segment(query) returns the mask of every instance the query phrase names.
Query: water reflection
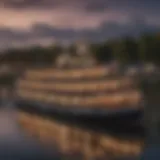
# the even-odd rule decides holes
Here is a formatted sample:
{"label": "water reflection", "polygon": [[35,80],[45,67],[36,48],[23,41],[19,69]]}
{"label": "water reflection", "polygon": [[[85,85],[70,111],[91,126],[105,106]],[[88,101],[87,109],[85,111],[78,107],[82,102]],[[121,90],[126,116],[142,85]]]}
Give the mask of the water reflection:
{"label": "water reflection", "polygon": [[[21,130],[17,124],[16,120],[16,112],[13,107],[8,107],[6,108],[1,108],[0,111],[0,159],[5,159],[10,160],[8,159],[21,160],[27,160],[36,159],[40,160],[44,159],[46,160],[53,159],[53,152],[52,154],[45,148],[39,144],[31,138],[24,134]],[[54,158],[58,159],[58,157],[54,155]]]}

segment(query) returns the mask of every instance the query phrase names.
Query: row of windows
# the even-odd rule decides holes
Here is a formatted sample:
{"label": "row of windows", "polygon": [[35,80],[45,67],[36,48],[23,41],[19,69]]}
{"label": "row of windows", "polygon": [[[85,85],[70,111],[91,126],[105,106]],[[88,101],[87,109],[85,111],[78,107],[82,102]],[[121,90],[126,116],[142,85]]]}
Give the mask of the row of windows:
{"label": "row of windows", "polygon": [[17,94],[22,98],[31,100],[35,100],[41,102],[57,104],[69,106],[73,106],[90,107],[98,107],[96,106],[107,108],[122,108],[127,106],[128,107],[138,107],[142,99],[142,96],[140,92],[135,90],[130,91],[111,94],[105,94],[93,96],[87,96],[83,97],[77,96],[65,96],[50,94],[42,92],[28,90],[26,89],[19,89],[18,91],[17,89]]}
{"label": "row of windows", "polygon": [[38,71],[39,70],[30,70],[26,72],[26,77],[30,79],[45,79],[49,78],[62,79],[75,79],[88,78],[92,78],[101,77],[113,74],[115,71],[113,69],[102,66],[100,67],[87,68],[81,69],[65,70],[48,69],[42,69]]}
{"label": "row of windows", "polygon": [[135,83],[129,78],[124,78],[126,77],[118,79],[113,80],[109,80],[93,81],[87,82],[71,83],[67,83],[49,82],[33,81],[23,80],[19,81],[18,86],[16,87],[22,88],[26,88],[35,89],[40,91],[45,90],[43,91],[48,91],[71,92],[76,92],[80,93],[91,92],[97,92],[112,91],[125,90],[129,89],[128,90],[132,88],[132,89],[136,87],[136,83]]}

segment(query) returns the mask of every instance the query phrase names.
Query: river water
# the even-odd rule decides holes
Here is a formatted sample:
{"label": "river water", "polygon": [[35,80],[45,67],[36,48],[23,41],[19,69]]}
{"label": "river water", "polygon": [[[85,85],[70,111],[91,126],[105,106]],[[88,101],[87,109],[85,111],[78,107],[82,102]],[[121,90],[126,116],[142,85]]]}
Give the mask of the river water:
{"label": "river water", "polygon": [[12,159],[17,160],[30,160],[34,159],[41,160],[59,159],[57,155],[50,152],[49,150],[42,146],[36,141],[30,137],[26,135],[26,133],[21,130],[17,122],[16,111],[12,106],[8,107],[10,106],[4,108],[2,107],[1,106],[0,113],[0,159],[3,160],[8,160]]}
{"label": "river water", "polygon": [[[21,129],[19,125],[18,125],[16,108],[13,104],[13,99],[4,98],[0,105],[0,160],[53,160],[66,159],[70,159],[67,157],[62,156],[59,154],[55,152],[53,148],[47,148],[33,138],[27,135],[27,133]],[[144,158],[141,159],[149,160],[153,159],[154,160],[156,159],[152,158],[147,159],[148,157],[158,155],[157,153],[160,153],[160,152],[156,152],[156,154],[150,154],[150,150],[146,152],[149,153],[149,156],[144,155]],[[133,157],[130,158],[126,160],[132,160]]]}

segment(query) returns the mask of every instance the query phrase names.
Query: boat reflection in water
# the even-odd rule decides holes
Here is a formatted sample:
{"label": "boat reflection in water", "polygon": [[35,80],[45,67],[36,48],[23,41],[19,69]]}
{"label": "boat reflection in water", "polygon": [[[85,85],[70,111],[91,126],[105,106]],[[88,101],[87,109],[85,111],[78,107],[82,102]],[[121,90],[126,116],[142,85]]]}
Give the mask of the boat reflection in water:
{"label": "boat reflection in water", "polygon": [[32,136],[36,137],[44,144],[52,146],[57,146],[61,153],[65,155],[67,155],[79,157],[83,157],[83,159],[91,159],[104,158],[113,159],[124,158],[137,157],[141,152],[143,148],[144,139],[141,137],[133,137],[127,138],[123,136],[118,136],[108,135],[104,133],[98,133],[95,131],[65,124],[58,121],[53,120],[47,118],[43,118],[40,116],[35,115],[37,114],[31,114],[23,112],[19,112],[18,116],[19,118],[20,125]]}

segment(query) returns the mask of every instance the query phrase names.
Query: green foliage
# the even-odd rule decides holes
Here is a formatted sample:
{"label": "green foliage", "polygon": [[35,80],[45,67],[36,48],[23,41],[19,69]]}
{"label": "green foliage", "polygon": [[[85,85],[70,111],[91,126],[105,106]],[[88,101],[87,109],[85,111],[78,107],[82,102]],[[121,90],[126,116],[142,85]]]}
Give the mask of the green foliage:
{"label": "green foliage", "polygon": [[38,46],[34,46],[34,47],[19,49],[11,49],[7,50],[5,55],[3,59],[3,62],[24,62],[24,64],[50,64],[54,63],[55,60],[59,54],[62,50],[62,47],[60,46],[54,46],[46,47],[46,48]]}
{"label": "green foliage", "polygon": [[73,45],[69,46],[68,51],[70,53],[73,55],[75,55],[76,51],[76,45],[72,44]]}
{"label": "green foliage", "polygon": [[[158,34],[145,34],[136,39],[131,37],[127,37],[120,39],[110,40],[102,43],[92,44],[90,46],[90,50],[93,55],[97,60],[100,63],[106,63],[114,59],[118,61],[123,64],[128,64],[140,62],[153,62],[159,64],[160,64],[160,35]],[[59,45],[60,46],[56,45],[57,46],[43,47],[37,46],[31,47],[27,49],[26,48],[20,49],[12,49],[5,51],[5,55],[3,59],[3,62],[14,62],[35,63],[39,63],[54,64],[55,60],[59,54],[63,53],[63,47]],[[74,44],[69,47],[68,51],[74,55],[76,51],[76,47]]]}
{"label": "green foliage", "polygon": [[96,59],[101,63],[104,63],[109,61],[113,59],[113,55],[111,51],[111,49],[108,45],[107,43],[104,43],[100,44],[91,44],[90,47],[91,52]]}

